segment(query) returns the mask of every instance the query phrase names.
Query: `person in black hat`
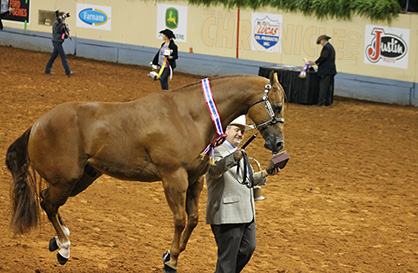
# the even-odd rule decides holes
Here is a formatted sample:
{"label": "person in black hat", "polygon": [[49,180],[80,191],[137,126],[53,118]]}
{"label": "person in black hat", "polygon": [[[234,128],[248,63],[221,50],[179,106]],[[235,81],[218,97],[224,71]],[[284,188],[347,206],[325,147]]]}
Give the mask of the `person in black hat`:
{"label": "person in black hat", "polygon": [[8,10],[2,13],[0,13],[0,30],[4,29],[3,28],[3,25],[1,19],[2,18],[8,15],[9,13],[14,11],[14,8],[9,8]]}
{"label": "person in black hat", "polygon": [[323,46],[320,56],[315,62],[310,62],[311,65],[318,64],[318,75],[320,79],[319,86],[319,94],[318,101],[316,106],[320,106],[324,105],[329,106],[333,103],[334,85],[334,76],[338,73],[336,72],[335,57],[335,51],[332,45],[328,41],[331,37],[324,34],[318,37],[316,43]]}
{"label": "person in black hat", "polygon": [[160,82],[162,90],[168,90],[168,76],[171,79],[173,71],[176,67],[176,59],[178,59],[178,46],[174,43],[175,35],[170,29],[166,29],[161,31],[164,42],[151,63],[155,66],[160,66],[161,68],[159,72],[156,77]]}

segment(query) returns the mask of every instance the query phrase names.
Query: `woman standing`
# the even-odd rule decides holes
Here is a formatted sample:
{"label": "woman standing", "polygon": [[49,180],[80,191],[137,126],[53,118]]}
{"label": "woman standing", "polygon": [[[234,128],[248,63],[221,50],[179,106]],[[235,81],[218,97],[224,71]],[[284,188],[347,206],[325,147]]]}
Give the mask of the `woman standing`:
{"label": "woman standing", "polygon": [[69,32],[69,28],[67,24],[65,24],[65,19],[70,16],[69,13],[60,12],[57,10],[56,12],[57,20],[54,22],[53,27],[52,41],[54,49],[48,62],[45,69],[45,74],[53,75],[56,73],[51,72],[52,66],[59,53],[62,63],[65,70],[65,74],[69,76],[74,74],[75,72],[71,71],[68,64],[65,52],[62,45],[65,39],[71,37]]}
{"label": "woman standing", "polygon": [[173,71],[176,67],[176,59],[178,59],[178,48],[174,41],[175,37],[173,31],[166,29],[161,31],[164,42],[152,61],[152,64],[160,66],[160,70],[157,77],[160,81],[161,86],[162,90],[168,90],[168,76],[171,79]]}

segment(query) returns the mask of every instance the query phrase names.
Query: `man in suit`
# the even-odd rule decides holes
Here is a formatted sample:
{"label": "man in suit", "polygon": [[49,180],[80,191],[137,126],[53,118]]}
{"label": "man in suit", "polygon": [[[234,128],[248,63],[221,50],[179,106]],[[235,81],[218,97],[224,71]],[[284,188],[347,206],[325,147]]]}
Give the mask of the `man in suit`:
{"label": "man in suit", "polygon": [[[243,139],[245,130],[253,127],[246,125],[245,117],[243,114],[228,125],[225,132],[227,136],[225,142],[220,146],[215,148],[214,153],[216,165],[212,166],[206,175],[207,188],[208,192],[207,200],[206,223],[210,224],[218,247],[218,258],[216,268],[216,273],[230,273],[241,272],[250,259],[255,249],[256,245],[255,211],[253,189],[237,182],[237,164],[240,164],[240,170],[243,170],[243,157],[242,150],[237,148]],[[267,170],[263,170],[253,174],[254,185],[265,185],[265,178],[268,174]],[[271,171],[272,175],[277,174],[280,170]],[[239,179],[243,179],[241,175]]]}
{"label": "man in suit", "polygon": [[316,106],[320,106],[324,105],[328,106],[332,105],[333,101],[334,87],[334,76],[338,73],[336,72],[335,57],[335,51],[332,45],[328,41],[331,37],[324,34],[318,37],[316,43],[323,46],[320,56],[315,62],[310,62],[311,65],[318,64],[319,89],[319,94],[318,101]]}

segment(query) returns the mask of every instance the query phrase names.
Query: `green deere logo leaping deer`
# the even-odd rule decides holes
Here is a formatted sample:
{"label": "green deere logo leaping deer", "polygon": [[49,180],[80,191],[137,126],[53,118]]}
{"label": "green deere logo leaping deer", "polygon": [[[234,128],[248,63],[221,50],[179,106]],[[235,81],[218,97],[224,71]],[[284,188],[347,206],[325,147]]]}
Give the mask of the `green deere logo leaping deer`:
{"label": "green deere logo leaping deer", "polygon": [[178,10],[174,8],[168,8],[166,11],[165,20],[166,26],[171,29],[174,29],[178,27]]}

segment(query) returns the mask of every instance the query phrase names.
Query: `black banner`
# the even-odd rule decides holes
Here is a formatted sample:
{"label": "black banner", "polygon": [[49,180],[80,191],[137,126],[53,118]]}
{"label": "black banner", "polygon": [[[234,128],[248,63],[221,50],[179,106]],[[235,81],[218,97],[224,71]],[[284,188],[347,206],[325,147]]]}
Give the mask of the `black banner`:
{"label": "black banner", "polygon": [[14,8],[14,11],[10,12],[7,16],[3,17],[3,20],[7,20],[23,22],[29,23],[29,8],[30,0],[12,0],[6,1],[2,0],[1,2],[2,6],[1,5],[2,11],[5,11],[10,8]]}

